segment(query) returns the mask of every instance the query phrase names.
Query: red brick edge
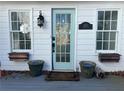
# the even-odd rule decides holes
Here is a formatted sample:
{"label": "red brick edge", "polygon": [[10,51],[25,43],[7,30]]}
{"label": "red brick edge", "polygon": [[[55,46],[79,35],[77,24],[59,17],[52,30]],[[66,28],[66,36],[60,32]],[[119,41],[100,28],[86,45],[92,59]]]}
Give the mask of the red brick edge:
{"label": "red brick edge", "polygon": [[[2,77],[12,74],[13,72],[24,73],[30,73],[30,71],[10,71],[0,70],[0,77]],[[114,72],[105,72],[105,75],[113,75],[117,76],[124,77],[124,71],[116,71]],[[45,70],[41,72],[43,73],[41,74],[45,75],[49,73],[49,71]]]}
{"label": "red brick edge", "polygon": [[[5,76],[10,75],[15,72],[20,73],[30,73],[30,71],[12,71],[0,70],[0,77],[4,77]],[[42,71],[43,76],[44,74],[48,74],[50,72],[48,71]]]}

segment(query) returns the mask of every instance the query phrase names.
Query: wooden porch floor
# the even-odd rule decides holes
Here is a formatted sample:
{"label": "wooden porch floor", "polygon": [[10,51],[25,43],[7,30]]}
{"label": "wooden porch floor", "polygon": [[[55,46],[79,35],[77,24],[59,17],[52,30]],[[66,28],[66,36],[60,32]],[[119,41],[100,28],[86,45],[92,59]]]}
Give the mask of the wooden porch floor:
{"label": "wooden porch floor", "polygon": [[45,76],[46,75],[41,75],[43,76],[35,77],[36,78],[28,76],[22,77],[20,79],[19,75],[18,77],[5,77],[0,79],[0,91],[120,91],[120,90],[124,91],[124,78],[115,76],[109,76],[104,79],[95,79],[97,78],[88,79],[81,77],[80,81],[46,81],[44,80]]}

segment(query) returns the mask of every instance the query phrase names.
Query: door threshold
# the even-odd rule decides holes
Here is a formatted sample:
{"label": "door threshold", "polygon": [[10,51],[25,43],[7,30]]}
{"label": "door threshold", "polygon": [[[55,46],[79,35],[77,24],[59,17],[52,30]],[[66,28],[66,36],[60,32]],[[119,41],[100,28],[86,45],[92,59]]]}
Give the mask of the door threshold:
{"label": "door threshold", "polygon": [[51,71],[55,72],[76,72],[74,70],[70,69],[55,69]]}

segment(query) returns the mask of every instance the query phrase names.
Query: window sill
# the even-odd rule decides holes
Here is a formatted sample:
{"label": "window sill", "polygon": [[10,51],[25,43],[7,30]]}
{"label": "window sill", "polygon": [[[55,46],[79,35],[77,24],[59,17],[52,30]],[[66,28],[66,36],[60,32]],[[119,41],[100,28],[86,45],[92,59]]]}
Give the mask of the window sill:
{"label": "window sill", "polygon": [[14,52],[31,52],[31,49],[26,49],[28,50],[22,49],[15,49],[11,51]]}
{"label": "window sill", "polygon": [[96,52],[97,54],[102,53],[119,53],[115,50],[96,50]]}

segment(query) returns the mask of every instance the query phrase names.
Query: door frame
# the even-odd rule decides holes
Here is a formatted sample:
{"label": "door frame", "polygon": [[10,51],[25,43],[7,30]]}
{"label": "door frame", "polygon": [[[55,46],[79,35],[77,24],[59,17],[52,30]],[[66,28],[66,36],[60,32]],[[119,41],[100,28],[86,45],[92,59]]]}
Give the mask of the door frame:
{"label": "door frame", "polygon": [[77,22],[77,8],[67,8],[69,7],[62,8],[58,8],[54,7],[56,8],[51,8],[51,30],[52,28],[51,33],[51,54],[52,52],[51,56],[52,54],[51,58],[52,60],[51,67],[52,69],[50,70],[54,70],[54,63],[53,54],[52,47],[53,39],[52,41],[53,33],[53,10],[58,9],[59,10],[63,9],[61,10],[66,9],[64,10],[68,9],[66,10],[71,9],[73,9],[75,13],[74,16],[74,26],[75,24],[73,34],[74,38],[73,36],[74,40],[73,38],[73,50],[74,48],[73,53],[73,69],[71,70],[76,71],[77,71],[77,67],[76,56],[77,52],[76,54],[76,43],[77,39],[76,41],[77,35],[77,30],[78,32],[77,27],[78,29]]}

